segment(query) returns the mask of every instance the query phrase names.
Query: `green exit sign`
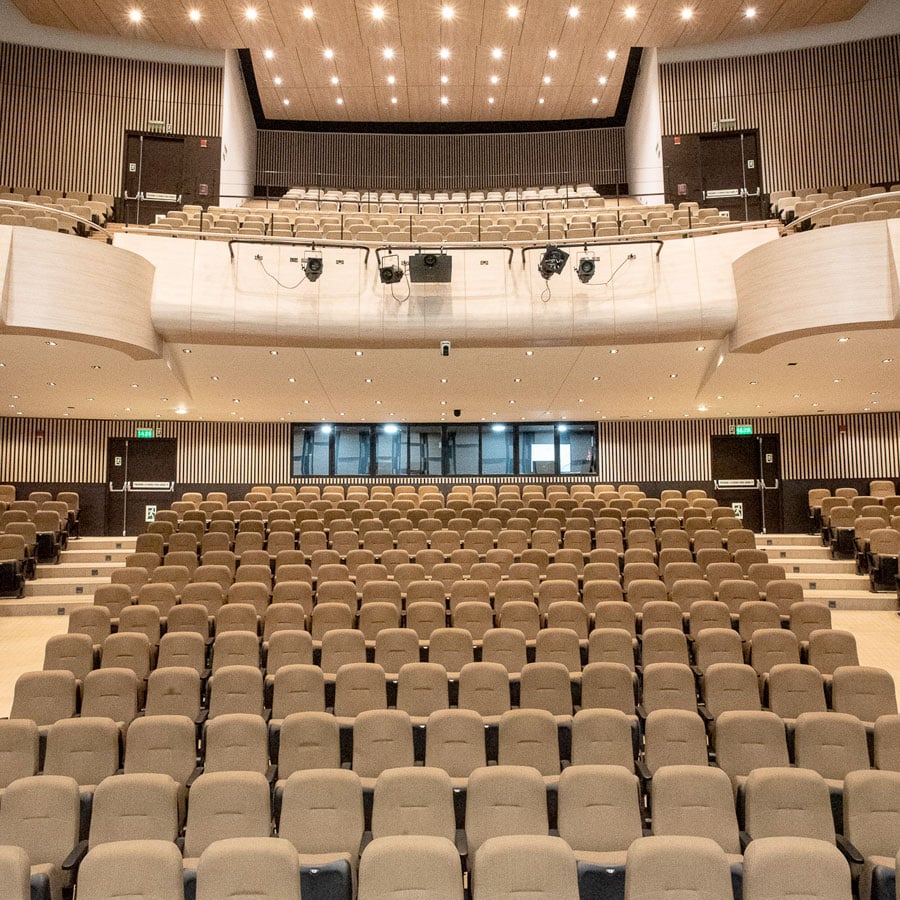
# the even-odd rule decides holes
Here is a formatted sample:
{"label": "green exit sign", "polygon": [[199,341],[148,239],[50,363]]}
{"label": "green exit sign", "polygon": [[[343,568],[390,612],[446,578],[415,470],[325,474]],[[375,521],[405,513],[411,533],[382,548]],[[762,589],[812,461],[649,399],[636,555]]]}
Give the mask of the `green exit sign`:
{"label": "green exit sign", "polygon": [[748,424],[746,425],[735,425],[735,435],[742,436],[747,436],[753,434],[753,426]]}
{"label": "green exit sign", "polygon": [[136,438],[141,439],[150,439],[154,438],[154,429],[150,428],[136,428]]}

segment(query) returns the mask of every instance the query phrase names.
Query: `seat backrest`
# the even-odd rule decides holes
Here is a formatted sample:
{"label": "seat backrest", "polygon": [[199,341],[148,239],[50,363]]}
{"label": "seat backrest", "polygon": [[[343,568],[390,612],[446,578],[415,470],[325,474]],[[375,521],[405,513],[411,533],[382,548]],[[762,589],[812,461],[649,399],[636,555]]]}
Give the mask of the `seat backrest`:
{"label": "seat backrest", "polygon": [[865,727],[859,719],[850,714],[831,712],[804,712],[797,717],[794,732],[794,758],[797,766],[816,771],[826,779],[843,780],[849,772],[870,768],[869,755]]}
{"label": "seat backrest", "polygon": [[271,833],[270,791],[265,776],[254,772],[218,772],[201,774],[192,785],[185,833],[184,854],[186,858],[197,858],[213,842],[231,838],[269,837]]}
{"label": "seat backrest", "polygon": [[184,786],[196,768],[196,734],[194,722],[185,716],[152,716],[135,719],[128,728],[124,765],[124,774],[129,775],[152,773],[170,776],[177,784]]}
{"label": "seat backrest", "polygon": [[86,675],[94,668],[94,646],[92,638],[85,634],[68,634],[52,635],[47,641],[45,646],[43,666],[44,671],[62,670],[72,672],[78,680],[83,681]]}
{"label": "seat backrest", "polygon": [[535,662],[526,664],[522,669],[520,681],[520,706],[527,709],[544,710],[554,715],[572,715],[573,709],[570,674],[566,666],[558,662]]}
{"label": "seat backrest", "polygon": [[439,900],[463,900],[463,887],[458,854],[452,841],[445,837],[416,834],[415,836],[385,836],[374,840],[367,847],[360,862],[358,900],[400,900],[414,896]]}
{"label": "seat backrest", "polygon": [[559,834],[575,851],[598,852],[625,851],[631,843],[642,835],[642,828],[639,785],[637,778],[628,768],[612,765],[576,764],[564,770],[560,777],[558,793],[558,822]]}
{"label": "seat backrest", "polygon": [[90,847],[122,840],[157,840],[173,842],[179,833],[178,784],[167,774],[141,773],[122,775],[105,779],[95,790],[92,804],[89,840]]}
{"label": "seat backrest", "polygon": [[721,900],[731,895],[731,871],[725,852],[717,843],[708,837],[668,836],[639,837],[628,849],[625,879],[625,900],[657,900],[662,897],[690,897],[696,900]]}
{"label": "seat backrest", "polygon": [[268,733],[266,723],[261,716],[243,713],[233,713],[217,716],[207,722],[204,737],[204,772],[250,771],[265,774],[269,765],[268,748]]}
{"label": "seat backrest", "polygon": [[708,754],[706,733],[702,718],[695,712],[679,709],[656,709],[649,713],[645,722],[645,761],[649,770],[654,773],[663,766],[678,765],[708,766]]}
{"label": "seat backrest", "polygon": [[[295,712],[325,711],[325,681],[322,669],[309,663],[288,663],[280,666],[275,672],[272,702],[272,719],[280,720]],[[291,631],[282,634],[293,634]]]}
{"label": "seat backrest", "polygon": [[394,835],[427,835],[455,840],[455,818],[451,777],[441,768],[399,767],[385,770],[378,775],[374,789],[371,831],[374,839]]}
{"label": "seat backrest", "polygon": [[112,719],[96,717],[61,720],[50,726],[43,769],[45,775],[63,775],[73,778],[81,786],[99,785],[103,779],[114,774],[119,767],[119,729]]}
{"label": "seat backrest", "polygon": [[839,713],[848,713],[867,723],[874,723],[881,715],[896,715],[898,711],[896,695],[893,678],[887,670],[881,668],[865,666],[840,666],[833,672],[832,687],[832,708]]}
{"label": "seat backrest", "polygon": [[476,850],[474,866],[478,873],[472,900],[513,900],[518,897],[543,898],[555,900],[578,900],[579,895],[576,857],[572,848],[560,837],[520,835],[492,837]]}
{"label": "seat backrest", "polygon": [[498,764],[503,765],[530,766],[536,769],[544,776],[558,775],[560,771],[560,761],[556,721],[551,713],[542,709],[517,709],[507,711],[500,717],[498,743]]}
{"label": "seat backrest", "polygon": [[284,839],[261,836],[224,839],[216,841],[203,850],[197,868],[196,893],[197,900],[217,900],[222,897],[293,897],[298,891],[297,853],[291,843]]}
{"label": "seat backrest", "polygon": [[138,714],[140,685],[137,676],[130,669],[108,668],[89,672],[85,678],[83,686],[81,709],[82,717],[98,716],[110,718],[114,721],[128,725]]}
{"label": "seat backrest", "polygon": [[753,839],[764,837],[808,837],[835,843],[835,832],[828,787],[823,777],[810,769],[774,768],[754,768],[748,775],[745,788],[745,828]]}
{"label": "seat backrest", "polygon": [[573,720],[572,731],[571,762],[576,766],[590,765],[615,766],[624,768],[630,772],[634,772],[634,736],[631,718],[621,710],[604,708],[590,709],[583,708],[576,713]]}
{"label": "seat backrest", "polygon": [[725,710],[760,710],[761,706],[757,675],[752,667],[742,663],[722,662],[713,664],[706,669],[703,681],[703,699],[707,710],[715,719]]}
{"label": "seat backrest", "polygon": [[475,769],[486,765],[486,755],[484,725],[481,717],[475,710],[461,709],[436,710],[429,716],[426,727],[425,766],[441,768],[452,778],[468,778]]}
{"label": "seat backrest", "polygon": [[39,727],[32,721],[25,719],[0,719],[0,789],[4,789],[15,780],[36,775],[38,771],[39,759]]}
{"label": "seat backrest", "polygon": [[279,778],[287,778],[294,772],[314,769],[325,769],[340,768],[341,763],[339,726],[335,717],[324,712],[310,711],[289,714],[282,723],[279,746],[278,764]]}
{"label": "seat backrest", "polygon": [[78,896],[84,900],[106,900],[106,898],[126,896],[141,900],[163,897],[179,900],[183,895],[183,869],[181,855],[172,841],[153,840],[126,840],[104,843],[91,848],[80,865],[78,872]]}
{"label": "seat backrest", "polygon": [[823,679],[818,670],[811,666],[798,664],[778,664],[769,669],[767,687],[769,708],[782,719],[795,719],[803,712],[826,712],[827,708]]}
{"label": "seat backrest", "polygon": [[815,630],[809,636],[808,663],[814,666],[824,675],[832,675],[839,666],[859,666],[859,661],[855,636],[849,631],[837,629]]}
{"label": "seat backrest", "polygon": [[468,785],[465,830],[469,853],[477,853],[479,847],[489,838],[504,835],[548,835],[548,823],[546,793],[543,779],[536,769],[520,766],[492,766],[476,770],[470,775]]}
{"label": "seat backrest", "polygon": [[895,858],[900,847],[900,773],[892,771],[880,771],[868,770],[848,773],[844,781],[843,802],[843,833],[864,857],[879,856]]}
{"label": "seat backrest", "polygon": [[730,779],[724,771],[715,767],[671,765],[657,770],[653,778],[653,800],[652,833],[656,835],[679,835],[711,838],[728,854],[741,853],[738,824]]}
{"label": "seat backrest", "polygon": [[657,709],[682,709],[696,712],[697,708],[696,693],[693,674],[688,664],[672,662],[658,662],[644,666],[642,703],[647,713]]}
{"label": "seat backrest", "polygon": [[769,898],[801,895],[818,900],[850,900],[852,895],[850,866],[839,850],[819,840],[802,837],[780,837],[756,838],[748,845],[743,862],[743,896],[748,900],[765,900]]}
{"label": "seat backrest", "polygon": [[431,662],[413,662],[404,664],[400,669],[398,675],[396,707],[415,717],[424,717],[439,709],[447,709],[449,704],[447,670],[439,663]]}
{"label": "seat backrest", "polygon": [[145,716],[152,717],[170,715],[185,716],[193,721],[199,718],[201,706],[201,676],[197,668],[186,666],[170,666],[165,668],[158,668],[151,673],[148,679],[145,709]]}
{"label": "seat backrest", "polygon": [[376,778],[383,770],[400,766],[412,766],[414,762],[412,734],[412,726],[409,715],[405,711],[397,709],[371,709],[360,712],[355,718],[353,728],[353,771],[365,778]]}
{"label": "seat backrest", "polygon": [[582,675],[582,709],[615,709],[631,716],[635,715],[635,679],[633,665],[630,667],[624,663],[614,662],[590,662],[584,669]]}
{"label": "seat backrest", "polygon": [[218,670],[209,680],[209,702],[208,707],[210,719],[223,714],[239,712],[262,716],[264,707],[263,698],[263,682],[261,670],[247,665],[229,665]]}

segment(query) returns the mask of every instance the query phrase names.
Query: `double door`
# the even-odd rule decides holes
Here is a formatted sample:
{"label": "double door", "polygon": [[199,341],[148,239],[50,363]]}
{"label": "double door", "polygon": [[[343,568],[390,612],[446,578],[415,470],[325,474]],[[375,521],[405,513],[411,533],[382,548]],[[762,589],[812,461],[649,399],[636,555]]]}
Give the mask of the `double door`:
{"label": "double door", "polygon": [[711,460],[716,498],[721,506],[732,506],[747,527],[757,533],[779,533],[783,527],[780,452],[780,442],[778,434],[745,435],[719,435],[711,437]]}
{"label": "double door", "polygon": [[137,535],[144,531],[148,523],[154,521],[157,509],[169,508],[174,499],[177,459],[177,443],[175,439],[156,438],[152,439],[122,438],[110,438],[108,442],[107,469],[106,533],[110,535]]}

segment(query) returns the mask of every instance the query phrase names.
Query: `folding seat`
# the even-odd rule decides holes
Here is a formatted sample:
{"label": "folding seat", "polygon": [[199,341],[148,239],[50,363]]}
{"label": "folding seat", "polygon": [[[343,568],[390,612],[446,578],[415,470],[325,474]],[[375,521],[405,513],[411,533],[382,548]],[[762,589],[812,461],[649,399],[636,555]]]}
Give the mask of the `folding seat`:
{"label": "folding seat", "polygon": [[607,708],[582,708],[574,715],[571,744],[571,762],[573,766],[591,765],[620,766],[634,773],[636,752],[635,729],[636,719],[619,709]]}
{"label": "folding seat", "polygon": [[898,573],[898,556],[900,556],[900,534],[893,528],[878,528],[870,533],[867,559],[871,589],[875,591],[884,590],[893,590],[896,585],[896,577]]}
{"label": "folding seat", "polygon": [[681,579],[675,582],[670,593],[671,601],[677,604],[683,613],[689,613],[693,604],[699,602],[713,602],[715,598],[713,589],[709,583],[702,579]]}
{"label": "folding seat", "polygon": [[644,602],[641,612],[641,625],[643,633],[658,628],[682,630],[683,616],[681,607],[676,603],[670,600],[652,600]]}
{"label": "folding seat", "polygon": [[635,661],[636,640],[624,628],[596,628],[590,635],[588,649],[588,663],[605,662],[613,662],[625,665],[632,674],[636,671]]}
{"label": "folding seat", "polygon": [[107,609],[110,617],[111,628],[117,629],[120,612],[134,602],[130,588],[123,584],[99,585],[94,592],[93,605]]}
{"label": "folding seat", "polygon": [[641,644],[642,661],[645,668],[650,665],[658,663],[675,663],[687,666],[690,661],[686,635],[679,628],[650,628],[643,633]]}
{"label": "folding seat", "polygon": [[752,548],[737,550],[733,555],[733,560],[736,564],[740,565],[745,577],[749,577],[749,567],[754,564],[768,564],[768,557],[765,550]]}
{"label": "folding seat", "polygon": [[419,661],[419,651],[418,638],[415,632],[407,628],[386,628],[379,631],[375,643],[374,659],[376,664],[381,666],[388,679],[396,680],[401,667],[407,663]]}
{"label": "folding seat", "polygon": [[639,622],[642,615],[644,604],[655,601],[663,601],[668,599],[668,593],[664,583],[657,579],[640,579],[633,580],[625,586],[626,601],[633,607]]}
{"label": "folding seat", "polygon": [[397,835],[405,835],[442,837],[452,843],[456,832],[452,783],[449,775],[440,768],[387,768],[377,777],[374,788],[371,823],[372,836],[374,840]]}
{"label": "folding seat", "polygon": [[401,613],[398,606],[390,602],[367,602],[360,608],[357,628],[362,632],[368,647],[375,647],[378,636],[384,630],[397,630],[400,626]]}
{"label": "folding seat", "polygon": [[[715,592],[718,593],[720,584],[726,580],[743,580],[744,574],[739,564],[732,562],[713,562],[706,567],[705,576],[706,580],[711,584]],[[754,599],[758,599],[757,595]]]}
{"label": "folding seat", "polygon": [[562,663],[554,662],[529,662],[523,667],[520,678],[520,705],[523,709],[546,710],[554,716],[559,727],[568,731],[571,727],[571,720],[574,713],[570,674]]}
{"label": "folding seat", "polygon": [[161,633],[161,619],[159,607],[149,604],[139,603],[123,609],[120,614],[118,630],[119,634],[128,633],[146,634],[151,650],[151,657],[155,656],[156,650],[159,644]]}
{"label": "folding seat", "polygon": [[824,604],[813,601],[803,601],[791,605],[790,612],[789,627],[797,636],[802,646],[808,642],[810,634],[815,630],[831,628],[831,614],[829,608]]}
{"label": "folding seat", "polygon": [[334,713],[342,727],[352,726],[356,717],[364,711],[387,709],[387,699],[385,674],[382,666],[372,663],[349,663],[341,666],[335,675],[335,688]]}
{"label": "folding seat", "polygon": [[208,682],[208,718],[212,719],[219,715],[231,713],[248,713],[263,717],[264,709],[263,678],[260,669],[247,665],[227,665],[213,672]]}
{"label": "folding seat", "polygon": [[0,849],[0,881],[4,886],[5,895],[11,900],[30,900],[32,894],[31,889],[31,868],[28,855],[22,847],[6,846]]}
{"label": "folding seat", "polygon": [[[179,601],[174,585],[159,583],[148,583],[140,586],[136,598],[136,606],[127,607],[121,611],[118,631],[142,631],[147,634],[154,648],[159,644],[158,630],[166,625],[168,614]],[[124,628],[122,624],[123,619],[126,623]]]}
{"label": "folding seat", "polygon": [[299,896],[301,877],[298,871],[296,849],[289,841],[279,838],[251,838],[225,839],[213,843],[203,851],[197,865],[196,880],[196,900],[215,900],[228,894],[232,896],[245,896],[288,897]]}
{"label": "folding seat", "polygon": [[508,835],[547,835],[549,827],[546,791],[544,781],[539,772],[531,767],[515,766],[491,766],[475,770],[469,777],[467,794],[465,827],[471,875],[477,882],[478,850],[490,838]]}
{"label": "folding seat", "polygon": [[161,533],[144,533],[137,536],[135,543],[135,553],[151,553],[156,554],[160,562],[165,553],[166,543],[165,539]]}
{"label": "folding seat", "polygon": [[438,627],[431,632],[428,650],[428,662],[439,664],[443,667],[449,679],[456,682],[463,666],[474,661],[473,643],[471,633],[464,629]]}
{"label": "folding seat", "polygon": [[868,747],[864,725],[853,715],[831,712],[804,712],[797,717],[794,730],[794,759],[797,766],[818,772],[826,781],[831,795],[831,806],[834,813],[836,827],[840,827],[842,811],[843,782],[849,772],[866,770],[870,768]]}
{"label": "folding seat", "polygon": [[253,772],[217,772],[201,774],[192,784],[184,837],[183,861],[186,892],[192,888],[201,854],[214,843],[230,838],[241,838],[245,844],[249,838],[270,838],[272,831],[269,784],[263,775]]}
{"label": "folding seat", "polygon": [[460,708],[439,710],[431,713],[426,724],[425,767],[442,769],[449,776],[454,798],[458,828],[463,826],[468,779],[475,770],[486,765],[485,729],[481,716],[475,710]]}
{"label": "folding seat", "polygon": [[652,834],[656,836],[681,836],[707,838],[716,842],[724,852],[731,868],[733,886],[740,886],[742,856],[738,823],[730,780],[720,768],[688,765],[672,765],[657,769],[652,782]]}
{"label": "folding seat", "polygon": [[[252,608],[257,619],[263,619],[270,603],[270,590],[266,585],[255,581],[242,582],[237,581],[226,590],[226,609],[236,606],[248,606]],[[222,614],[222,609],[217,616],[217,627]]]}
{"label": "folding seat", "polygon": [[500,718],[498,730],[498,765],[503,766],[527,766],[536,769],[541,775],[548,791],[555,794],[561,769],[560,764],[560,750],[555,717],[545,709],[533,708],[507,710]]}
{"label": "folding seat", "polygon": [[268,781],[275,782],[275,766],[269,767],[268,732],[266,724],[262,717],[251,714],[232,713],[216,716],[207,723],[203,735],[204,772],[234,772],[238,771],[257,772],[266,776]]}
{"label": "folding seat", "polygon": [[500,716],[510,708],[510,679],[506,668],[500,662],[482,661],[465,665],[460,672],[458,694],[458,705],[460,709],[473,710],[481,715],[486,727],[496,729]]}
{"label": "folding seat", "polygon": [[399,767],[410,767],[414,766],[413,732],[410,716],[402,709],[370,709],[359,712],[353,723],[353,747],[352,770],[358,774],[362,783],[364,794],[371,795],[377,778],[384,770]]}
{"label": "folding seat", "polygon": [[472,900],[514,900],[519,897],[552,897],[556,900],[578,900],[579,890],[576,856],[570,846],[562,838],[546,836],[515,835],[490,838],[482,843],[475,853]]}
{"label": "folding seat", "polygon": [[16,779],[36,775],[39,768],[39,737],[38,726],[32,721],[25,719],[0,719],[0,800],[4,790]]}
{"label": "folding seat", "polygon": [[682,709],[697,713],[697,700],[693,674],[689,666],[683,663],[667,662],[658,662],[643,666],[643,686],[641,712],[645,715],[656,709]]}
{"label": "folding seat", "polygon": [[[139,589],[149,581],[149,574],[148,570],[142,567],[134,566],[126,566],[121,568],[115,569],[110,573],[110,583],[113,585],[126,585],[133,599],[137,596]],[[96,589],[100,590],[102,585]],[[95,593],[95,603],[96,601],[96,591]]]}
{"label": "folding seat", "polygon": [[809,636],[807,655],[807,662],[817,668],[823,676],[826,684],[826,692],[830,694],[832,676],[839,666],[859,666],[859,661],[855,637],[850,631],[836,629],[814,630]]}
{"label": "folding seat", "polygon": [[193,721],[198,721],[201,717],[201,674],[194,668],[183,666],[173,666],[153,671],[148,678],[145,716],[175,715],[186,716]]}
{"label": "folding seat", "polygon": [[238,665],[258,668],[260,663],[259,646],[258,638],[254,633],[247,630],[225,631],[218,634],[212,649],[212,673],[214,674],[224,667]]}
{"label": "folding seat", "polygon": [[783,626],[789,624],[791,606],[795,603],[803,601],[804,595],[802,585],[798,582],[794,582],[783,579],[769,582],[766,589],[766,600],[777,605]]}
{"label": "folding seat", "polygon": [[703,578],[703,572],[697,563],[680,562],[668,563],[662,573],[662,578],[670,597],[675,584],[681,580],[697,580]]}
{"label": "folding seat", "polygon": [[103,641],[111,632],[110,618],[108,609],[99,606],[78,607],[69,614],[68,633],[78,635],[86,635],[90,637],[92,644],[98,654]]}
{"label": "folding seat", "polygon": [[748,845],[744,857],[743,894],[748,900],[770,900],[799,893],[818,900],[851,900],[851,872],[847,862],[838,850],[818,840],[800,837],[774,837],[755,840]]}
{"label": "folding seat", "polygon": [[167,716],[157,716],[135,719],[128,729],[123,768],[125,776],[138,776],[144,774],[156,774],[170,779],[177,785],[178,815],[177,826],[183,818],[187,794],[187,784],[200,772],[197,768],[197,739],[194,721],[179,715]]}
{"label": "folding seat", "polygon": [[85,634],[72,634],[53,635],[48,639],[44,649],[43,671],[64,671],[71,672],[80,684],[86,676],[94,667],[95,660],[94,645],[91,637]]}
{"label": "folding seat", "polygon": [[722,548],[722,536],[717,529],[705,528],[697,531],[693,534],[691,541],[695,556],[702,550],[709,549],[713,549],[717,550]]}
{"label": "folding seat", "polygon": [[414,728],[423,729],[431,712],[449,708],[448,676],[444,667],[435,662],[411,662],[402,665],[398,674],[397,685],[396,708],[405,711],[409,716]]}
{"label": "folding seat", "polygon": [[840,666],[834,672],[832,678],[831,706],[835,713],[847,713],[862,721],[870,733],[879,717],[896,715],[898,711],[895,688],[893,678],[889,672],[880,668],[864,666]]}
{"label": "folding seat", "polygon": [[812,666],[796,664],[776,664],[769,669],[767,684],[767,706],[784,721],[789,737],[792,741],[795,722],[799,715],[806,712],[825,713],[827,708],[822,675]]}
{"label": "folding seat", "polygon": [[72,872],[63,870],[62,865],[79,841],[80,818],[78,785],[73,778],[46,774],[19,779],[4,790],[2,807],[0,807],[0,846],[22,848],[30,864],[32,896],[44,900],[62,900],[63,889],[72,885]]}
{"label": "folding seat", "polygon": [[[210,637],[210,616],[207,607],[201,603],[182,603],[172,609],[167,618],[167,635],[184,632],[195,633],[201,636],[206,642]],[[203,593],[197,592],[198,599],[202,599]],[[192,597],[196,596],[192,591]]]}
{"label": "folding seat", "polygon": [[751,581],[742,578],[738,579],[724,579],[718,584],[717,599],[727,605],[732,616],[737,620],[743,603],[760,603],[760,595],[757,586]]}
{"label": "folding seat", "polygon": [[730,628],[716,627],[714,628],[704,628],[696,637],[694,644],[694,655],[696,667],[704,675],[711,665],[721,663],[742,664],[744,659],[740,636]]}
{"label": "folding seat", "polygon": [[696,897],[705,900],[721,900],[732,896],[732,873],[728,858],[718,843],[710,838],[686,836],[654,836],[638,838],[629,848],[627,856],[624,900],[647,900],[667,896]]}
{"label": "folding seat", "polygon": [[537,606],[533,600],[506,600],[501,606],[498,599],[496,607],[498,611],[497,616],[497,623],[499,627],[516,629],[522,632],[526,640],[526,646],[533,647],[540,629],[540,614]]}
{"label": "folding seat", "polygon": [[58,670],[54,671],[26,672],[19,676],[15,683],[13,699],[9,715],[10,720],[25,719],[33,721],[37,725],[43,742],[53,723],[70,718],[76,714],[77,692],[77,680],[70,671]]}
{"label": "folding seat", "polygon": [[761,685],[764,691],[767,677],[773,666],[781,664],[799,664],[800,660],[799,642],[792,631],[775,627],[773,628],[761,628],[755,632],[750,646],[749,661],[759,676]]}
{"label": "folding seat", "polygon": [[649,713],[644,724],[644,759],[640,768],[645,779],[653,778],[657,770],[664,766],[681,765],[708,766],[709,762],[706,732],[703,720],[695,711],[679,709],[656,709]]}
{"label": "folding seat", "polygon": [[80,713],[82,717],[105,717],[113,720],[123,731],[138,714],[143,704],[142,685],[132,670],[119,668],[107,668],[89,672],[84,680]]}
{"label": "folding seat", "polygon": [[[637,618],[634,607],[621,599],[621,589],[613,582],[593,582],[585,585],[584,598],[585,605],[588,609],[593,611],[594,625],[595,629],[622,629],[627,631],[631,636],[635,638]],[[595,603],[592,598],[588,601],[588,594],[594,592],[587,589],[592,585],[602,585],[615,586],[618,590],[619,599],[602,599]],[[615,597],[616,591],[612,590],[610,596]],[[598,591],[597,596],[601,596]]]}
{"label": "folding seat", "polygon": [[627,595],[633,581],[645,581],[656,582],[660,581],[660,575],[658,567],[653,563],[643,562],[627,563],[627,568],[623,566],[622,579],[622,583],[624,589]]}

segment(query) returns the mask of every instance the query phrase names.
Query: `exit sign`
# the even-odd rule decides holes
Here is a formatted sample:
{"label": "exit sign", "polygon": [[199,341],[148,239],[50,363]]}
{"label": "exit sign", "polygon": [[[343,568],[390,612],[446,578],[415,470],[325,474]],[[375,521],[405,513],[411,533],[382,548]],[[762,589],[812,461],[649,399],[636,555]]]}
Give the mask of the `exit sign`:
{"label": "exit sign", "polygon": [[136,438],[141,439],[150,439],[154,438],[154,429],[150,428],[136,428]]}
{"label": "exit sign", "polygon": [[735,435],[740,436],[747,436],[753,434],[753,426],[748,424],[746,425],[735,425]]}

